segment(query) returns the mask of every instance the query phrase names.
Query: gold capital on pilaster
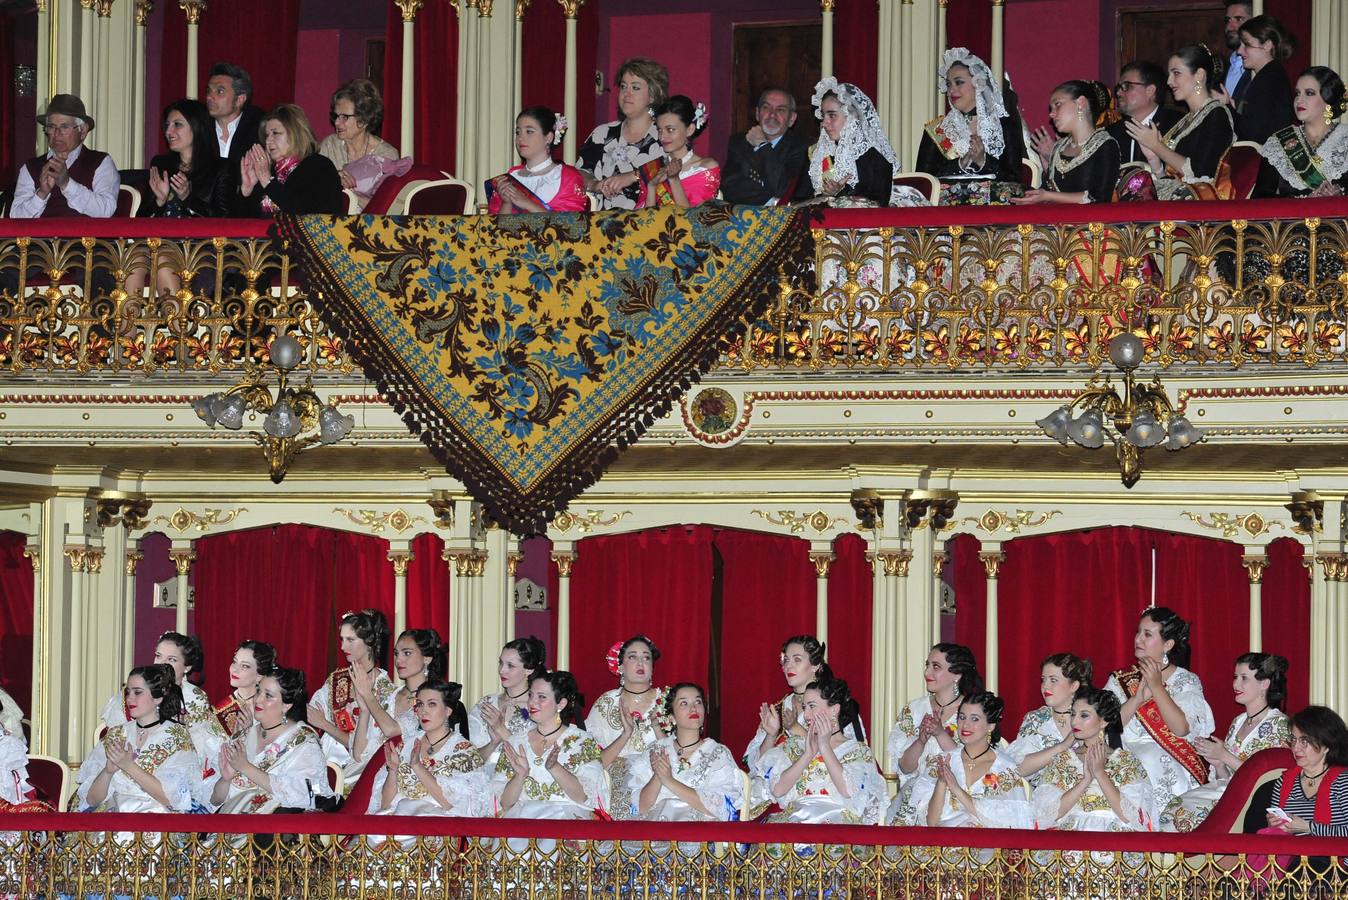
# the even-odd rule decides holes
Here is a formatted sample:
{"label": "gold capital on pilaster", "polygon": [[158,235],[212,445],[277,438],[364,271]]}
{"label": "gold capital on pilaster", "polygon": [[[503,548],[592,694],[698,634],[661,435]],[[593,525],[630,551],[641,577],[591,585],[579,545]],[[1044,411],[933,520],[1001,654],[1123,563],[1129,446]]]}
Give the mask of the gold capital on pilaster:
{"label": "gold capital on pilaster", "polygon": [[484,551],[448,549],[442,552],[442,559],[453,564],[455,568],[455,574],[461,577],[481,577],[484,573],[488,554]]}
{"label": "gold capital on pilaster", "polygon": [[87,572],[87,548],[81,545],[71,545],[64,548],[63,553],[64,557],[68,560],[70,568],[72,572]]}
{"label": "gold capital on pilaster", "polygon": [[1263,556],[1244,556],[1242,559],[1242,565],[1246,568],[1249,578],[1250,584],[1258,584],[1262,582],[1264,572],[1269,563],[1267,557]]}
{"label": "gold capital on pilaster", "polygon": [[900,551],[883,551],[875,553],[875,558],[881,562],[884,575],[896,577],[908,577],[910,565],[912,558],[912,552],[908,550]]}
{"label": "gold capital on pilaster", "polygon": [[22,555],[30,561],[34,574],[41,573],[41,562],[40,547],[35,546],[26,546]]}
{"label": "gold capital on pilaster", "polygon": [[126,553],[125,558],[124,573],[128,576],[132,576],[136,574],[138,563],[143,560],[144,556],[143,552],[133,550]]}
{"label": "gold capital on pilaster", "polygon": [[83,9],[93,11],[96,5],[96,0],[80,0],[80,5]]}
{"label": "gold capital on pilaster", "polygon": [[531,0],[516,0],[515,5],[515,16],[517,20],[522,20],[531,4]]}
{"label": "gold capital on pilaster", "polygon": [[833,12],[835,8],[836,0],[821,0],[820,7],[822,12]]}
{"label": "gold capital on pilaster", "polygon": [[572,568],[575,560],[575,554],[564,552],[555,552],[551,554],[552,561],[557,565],[560,578],[569,578],[572,572]]}
{"label": "gold capital on pilaster", "polygon": [[478,9],[480,17],[491,17],[493,9],[494,0],[478,0]]}
{"label": "gold capital on pilaster", "polygon": [[414,22],[416,16],[423,5],[423,0],[394,0],[396,6],[399,8],[403,22]]}
{"label": "gold capital on pilaster", "polygon": [[1001,7],[1005,5],[1005,0],[992,0],[992,7]]}
{"label": "gold capital on pilaster", "polygon": [[523,553],[514,552],[507,555],[507,570],[509,579],[515,579],[519,563],[523,560]]}
{"label": "gold capital on pilaster", "polygon": [[579,10],[583,4],[584,0],[559,0],[564,12],[564,17],[568,19],[574,19],[578,17]]}
{"label": "gold capital on pilaster", "polygon": [[206,11],[207,5],[207,0],[179,0],[179,6],[185,12],[188,25],[199,25],[201,14]]}
{"label": "gold capital on pilaster", "polygon": [[153,0],[135,0],[135,21],[138,26],[144,27],[148,26],[149,17],[152,12],[154,7]]}
{"label": "gold capital on pilaster", "polygon": [[810,552],[809,557],[814,566],[818,579],[827,579],[834,556],[831,551]]}
{"label": "gold capital on pilaster", "polygon": [[45,14],[47,11],[47,0],[36,0],[36,11],[40,14]]}
{"label": "gold capital on pilaster", "polygon": [[942,575],[945,564],[948,560],[948,556],[945,551],[935,551],[932,556],[932,571],[933,577],[939,579]]}
{"label": "gold capital on pilaster", "polygon": [[114,0],[96,0],[97,12],[99,17],[104,18],[110,18],[112,10],[114,4]]}
{"label": "gold capital on pilaster", "polygon": [[998,577],[1000,565],[1005,559],[1005,555],[997,550],[990,552],[980,552],[979,557],[985,568],[988,579],[995,579]]}
{"label": "gold capital on pilaster", "polygon": [[1316,557],[1323,568],[1325,579],[1331,582],[1348,581],[1348,556],[1337,554],[1321,554]]}
{"label": "gold capital on pilaster", "polygon": [[414,554],[410,551],[390,551],[386,557],[393,565],[395,576],[399,578],[405,578],[408,572],[410,563],[414,558]]}
{"label": "gold capital on pilaster", "polygon": [[192,564],[196,557],[195,551],[191,549],[174,549],[169,552],[169,557],[175,567],[176,571],[179,576],[186,576],[189,572]]}
{"label": "gold capital on pilaster", "polygon": [[93,575],[101,572],[101,567],[105,552],[102,548],[89,548],[85,554],[85,570]]}

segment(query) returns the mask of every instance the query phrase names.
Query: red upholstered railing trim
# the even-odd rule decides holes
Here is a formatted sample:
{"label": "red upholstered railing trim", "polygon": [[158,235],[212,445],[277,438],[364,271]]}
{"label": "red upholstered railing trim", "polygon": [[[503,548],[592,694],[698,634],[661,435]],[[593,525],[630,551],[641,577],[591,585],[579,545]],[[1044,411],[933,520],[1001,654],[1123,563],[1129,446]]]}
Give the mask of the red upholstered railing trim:
{"label": "red upholstered railing trim", "polygon": [[1241,765],[1232,778],[1222,796],[1206,818],[1197,828],[1196,832],[1217,834],[1230,832],[1234,827],[1239,831],[1240,824],[1236,820],[1243,812],[1248,799],[1257,786],[1262,775],[1274,769],[1283,770],[1295,764],[1290,750],[1283,748],[1270,748],[1254,754]]}
{"label": "red upholstered railing trim", "polygon": [[1348,839],[1246,835],[1208,835],[1161,833],[1126,834],[993,829],[907,828],[853,825],[776,825],[737,823],[622,822],[372,816],[339,814],[231,815],[191,815],[86,813],[0,815],[0,831],[89,831],[194,832],[234,834],[263,833],[294,833],[339,835],[380,834],[545,838],[600,840],[831,844],[918,846],[955,846],[1041,850],[1090,850],[1212,854],[1255,853],[1301,855],[1348,855]]}

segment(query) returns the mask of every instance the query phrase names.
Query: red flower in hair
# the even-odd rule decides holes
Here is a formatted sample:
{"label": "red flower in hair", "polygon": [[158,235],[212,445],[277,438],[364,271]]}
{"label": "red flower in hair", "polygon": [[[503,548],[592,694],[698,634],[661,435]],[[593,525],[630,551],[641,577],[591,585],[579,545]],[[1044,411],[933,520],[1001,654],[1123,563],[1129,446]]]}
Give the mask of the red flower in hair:
{"label": "red flower in hair", "polygon": [[616,676],[619,674],[620,657],[623,641],[618,641],[611,646],[607,654],[606,659],[607,665],[611,673]]}

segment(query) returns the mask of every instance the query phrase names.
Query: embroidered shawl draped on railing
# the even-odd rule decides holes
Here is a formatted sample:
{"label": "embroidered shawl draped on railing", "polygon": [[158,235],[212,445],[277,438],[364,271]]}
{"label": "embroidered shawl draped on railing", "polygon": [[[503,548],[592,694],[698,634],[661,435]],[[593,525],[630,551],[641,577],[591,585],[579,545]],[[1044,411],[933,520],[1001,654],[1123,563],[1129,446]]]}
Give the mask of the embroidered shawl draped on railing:
{"label": "embroidered shawl draped on railing", "polygon": [[441,462],[475,494],[498,524],[520,534],[536,532],[587,486],[721,356],[734,332],[765,311],[786,271],[800,284],[812,241],[801,212],[711,203],[689,210],[665,208],[630,213],[418,218],[278,217],[280,232],[309,283],[321,317],[346,341],[354,358]]}

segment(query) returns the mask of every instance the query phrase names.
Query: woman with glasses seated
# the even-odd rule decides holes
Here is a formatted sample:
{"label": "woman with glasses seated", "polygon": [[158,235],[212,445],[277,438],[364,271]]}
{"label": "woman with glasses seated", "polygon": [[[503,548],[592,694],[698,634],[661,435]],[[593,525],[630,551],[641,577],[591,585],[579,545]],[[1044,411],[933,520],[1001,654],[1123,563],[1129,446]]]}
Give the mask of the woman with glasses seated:
{"label": "woman with glasses seated", "polygon": [[399,159],[398,150],[378,135],[384,112],[382,98],[377,87],[368,78],[355,78],[343,85],[332,95],[329,120],[335,132],[323,139],[318,149],[319,154],[330,160],[339,173],[342,187],[356,191],[362,198],[361,207],[370,198],[362,189],[362,174],[365,168],[385,169],[381,161],[395,162]]}

